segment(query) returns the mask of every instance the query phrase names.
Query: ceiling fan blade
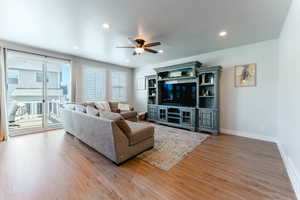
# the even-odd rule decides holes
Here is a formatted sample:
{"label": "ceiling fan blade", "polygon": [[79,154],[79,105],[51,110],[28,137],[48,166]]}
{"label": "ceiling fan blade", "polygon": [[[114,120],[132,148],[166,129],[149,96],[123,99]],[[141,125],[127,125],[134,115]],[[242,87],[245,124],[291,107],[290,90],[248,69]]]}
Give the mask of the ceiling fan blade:
{"label": "ceiling fan blade", "polygon": [[158,51],[145,47],[144,50],[151,53],[158,53]]}
{"label": "ceiling fan blade", "polygon": [[150,47],[157,46],[161,45],[161,42],[152,42],[154,43],[149,43],[143,46],[147,47]]}
{"label": "ceiling fan blade", "polygon": [[120,47],[115,47],[118,48],[134,48],[136,47],[128,46],[124,46]]}

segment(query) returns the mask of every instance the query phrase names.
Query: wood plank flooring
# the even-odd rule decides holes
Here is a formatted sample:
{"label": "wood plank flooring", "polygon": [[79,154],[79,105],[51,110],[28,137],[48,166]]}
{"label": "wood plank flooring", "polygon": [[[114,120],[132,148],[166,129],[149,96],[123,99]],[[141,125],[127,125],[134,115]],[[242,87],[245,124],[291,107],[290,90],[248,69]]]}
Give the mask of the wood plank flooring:
{"label": "wood plank flooring", "polygon": [[280,155],[275,144],[251,139],[223,134],[219,136],[210,137],[171,170],[167,172],[152,166],[147,163],[136,158],[120,166],[116,165],[62,130],[16,137],[12,138],[6,143],[0,143],[0,200],[100,200],[104,199],[151,200],[246,200],[279,199],[284,200],[296,199]]}

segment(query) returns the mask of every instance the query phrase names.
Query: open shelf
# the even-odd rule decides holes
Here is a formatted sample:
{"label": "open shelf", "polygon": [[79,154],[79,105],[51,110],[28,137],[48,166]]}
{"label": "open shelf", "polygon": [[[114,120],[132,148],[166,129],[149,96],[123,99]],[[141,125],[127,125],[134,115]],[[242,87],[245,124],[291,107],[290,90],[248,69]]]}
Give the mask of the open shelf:
{"label": "open shelf", "polygon": [[199,83],[198,92],[199,90],[198,107],[201,108],[212,108],[216,107],[216,93],[215,95],[216,89],[215,81],[216,79],[215,74],[211,72],[206,72],[199,74],[198,81],[199,79]]}
{"label": "open shelf", "polygon": [[214,86],[214,84],[206,83],[208,84],[200,84],[199,87],[212,86]]}
{"label": "open shelf", "polygon": [[195,71],[193,67],[188,67],[184,68],[179,68],[171,70],[163,71],[158,73],[158,80],[170,80],[179,79],[190,78],[195,77]]}
{"label": "open shelf", "polygon": [[169,115],[175,115],[180,116],[180,113],[168,112]]}
{"label": "open shelf", "polygon": [[147,96],[148,100],[148,104],[154,104],[158,103],[156,101],[157,94],[156,90],[157,84],[156,76],[154,75],[146,77],[147,78],[147,82],[148,98]]}
{"label": "open shelf", "polygon": [[168,115],[168,119],[180,119],[180,116],[175,117],[173,116]]}

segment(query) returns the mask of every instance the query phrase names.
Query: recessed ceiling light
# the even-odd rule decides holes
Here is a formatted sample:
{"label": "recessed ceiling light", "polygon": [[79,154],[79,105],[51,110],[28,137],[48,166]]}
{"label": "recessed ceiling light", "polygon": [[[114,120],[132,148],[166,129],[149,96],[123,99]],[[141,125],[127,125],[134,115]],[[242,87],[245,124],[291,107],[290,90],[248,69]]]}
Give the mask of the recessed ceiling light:
{"label": "recessed ceiling light", "polygon": [[102,26],[104,29],[110,29],[110,24],[106,23],[103,23]]}
{"label": "recessed ceiling light", "polygon": [[221,31],[219,34],[220,37],[223,37],[227,36],[227,32],[225,31]]}
{"label": "recessed ceiling light", "polygon": [[165,52],[162,50],[157,51],[160,53],[161,53]]}
{"label": "recessed ceiling light", "polygon": [[79,47],[75,45],[76,46],[73,46],[74,51],[75,50],[79,50],[80,48]]}

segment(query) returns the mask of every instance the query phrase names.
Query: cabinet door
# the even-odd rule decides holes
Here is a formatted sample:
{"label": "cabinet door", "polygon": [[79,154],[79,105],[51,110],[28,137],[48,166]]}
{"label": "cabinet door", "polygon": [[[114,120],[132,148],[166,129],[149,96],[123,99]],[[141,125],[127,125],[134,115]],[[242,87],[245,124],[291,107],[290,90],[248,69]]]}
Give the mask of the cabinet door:
{"label": "cabinet door", "polygon": [[159,108],[158,115],[158,120],[161,121],[167,121],[167,109],[165,108]]}
{"label": "cabinet door", "polygon": [[217,129],[217,111],[213,110],[199,110],[199,128],[210,129]]}
{"label": "cabinet door", "polygon": [[157,106],[148,106],[148,120],[153,121],[155,121],[157,118]]}
{"label": "cabinet door", "polygon": [[187,125],[192,125],[193,123],[193,113],[189,110],[181,110],[181,123]]}

